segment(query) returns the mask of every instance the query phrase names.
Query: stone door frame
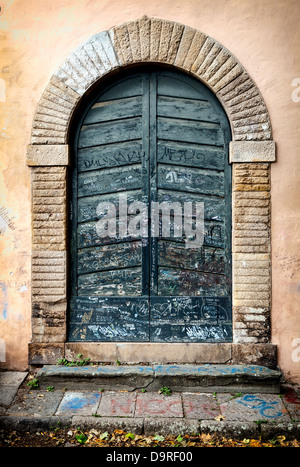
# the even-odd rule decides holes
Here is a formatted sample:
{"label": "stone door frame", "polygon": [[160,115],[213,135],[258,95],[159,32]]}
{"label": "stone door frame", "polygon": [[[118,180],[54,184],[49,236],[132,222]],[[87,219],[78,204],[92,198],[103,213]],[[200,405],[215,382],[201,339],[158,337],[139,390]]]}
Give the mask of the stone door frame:
{"label": "stone door frame", "polygon": [[[254,82],[240,63],[226,48],[212,38],[199,31],[175,22],[145,17],[117,26],[93,36],[74,51],[52,76],[39,101],[33,121],[30,144],[27,148],[27,165],[31,167],[32,205],[32,337],[29,347],[29,364],[53,364],[59,357],[72,358],[79,353],[94,361],[137,363],[141,362],[256,363],[276,367],[276,346],[270,342],[271,286],[270,187],[270,163],[275,161],[275,143],[272,139],[270,119],[265,103]],[[223,106],[231,125],[232,139],[229,149],[229,161],[232,165],[232,266],[233,288],[233,342],[215,344],[105,343],[67,343],[68,236],[67,231],[68,202],[67,193],[67,168],[70,163],[69,136],[72,119],[84,95],[110,74],[127,67],[143,64],[162,64],[183,71],[200,80],[211,89]]]}

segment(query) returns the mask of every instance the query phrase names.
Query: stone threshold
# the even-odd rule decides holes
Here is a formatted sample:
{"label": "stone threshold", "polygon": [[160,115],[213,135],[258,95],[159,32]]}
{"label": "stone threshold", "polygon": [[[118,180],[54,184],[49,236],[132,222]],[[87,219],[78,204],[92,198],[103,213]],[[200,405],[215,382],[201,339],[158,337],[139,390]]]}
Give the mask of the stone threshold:
{"label": "stone threshold", "polygon": [[76,359],[78,354],[94,363],[106,363],[115,364],[117,360],[123,364],[145,364],[149,362],[153,364],[247,364],[264,366],[273,369],[277,369],[277,345],[270,343],[151,343],[147,342],[143,343],[103,342],[70,342],[58,343],[54,342],[29,344],[29,365],[47,365],[56,364],[59,359],[65,358],[70,361]]}

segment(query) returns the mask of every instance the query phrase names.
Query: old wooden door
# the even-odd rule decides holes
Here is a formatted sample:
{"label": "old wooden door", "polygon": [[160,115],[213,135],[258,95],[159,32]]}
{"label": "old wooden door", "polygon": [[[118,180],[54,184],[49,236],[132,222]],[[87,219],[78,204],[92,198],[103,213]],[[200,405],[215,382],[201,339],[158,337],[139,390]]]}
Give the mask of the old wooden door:
{"label": "old wooden door", "polygon": [[[74,166],[72,170],[71,241],[71,285],[69,307],[69,341],[125,341],[180,342],[219,342],[230,341],[232,336],[231,315],[231,174],[228,162],[229,125],[221,105],[210,91],[198,81],[181,73],[160,70],[153,72],[145,71],[123,76],[106,87],[89,105],[78,125],[74,146]],[[174,207],[169,213],[170,231],[162,231],[164,218],[154,219],[153,205],[160,207],[163,202]],[[200,246],[192,241],[198,215],[195,206],[201,206],[204,223],[204,239]],[[109,234],[99,233],[99,220],[108,230]],[[188,218],[186,206],[193,206]]]}

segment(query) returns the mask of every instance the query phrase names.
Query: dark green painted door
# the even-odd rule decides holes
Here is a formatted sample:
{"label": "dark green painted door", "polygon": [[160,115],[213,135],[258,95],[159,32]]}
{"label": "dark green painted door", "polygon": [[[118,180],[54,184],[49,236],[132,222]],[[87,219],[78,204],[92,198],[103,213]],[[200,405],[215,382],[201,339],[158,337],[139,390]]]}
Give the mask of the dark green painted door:
{"label": "dark green painted door", "polygon": [[[230,341],[232,337],[231,312],[231,174],[228,162],[229,125],[221,105],[207,88],[199,82],[183,74],[166,71],[144,72],[123,76],[104,89],[88,107],[79,123],[74,145],[74,166],[72,170],[71,271],[71,285],[69,307],[69,341],[125,341],[182,342],[219,342]],[[198,242],[195,233],[201,215],[204,232],[203,242]],[[154,216],[162,206],[169,206],[168,217]],[[108,230],[99,232],[99,221]]]}

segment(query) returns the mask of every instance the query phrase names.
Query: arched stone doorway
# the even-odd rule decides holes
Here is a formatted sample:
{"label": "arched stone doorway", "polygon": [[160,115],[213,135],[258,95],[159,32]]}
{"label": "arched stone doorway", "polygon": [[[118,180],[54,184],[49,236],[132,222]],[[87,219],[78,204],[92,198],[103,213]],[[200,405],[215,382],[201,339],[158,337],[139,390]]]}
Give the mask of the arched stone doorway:
{"label": "arched stone doorway", "polygon": [[69,134],[72,119],[86,94],[91,91],[96,83],[121,69],[139,64],[164,64],[192,75],[208,86],[223,106],[231,126],[232,138],[229,157],[233,172],[232,222],[233,322],[233,342],[218,344],[172,344],[172,349],[167,348],[169,344],[139,343],[121,346],[116,343],[102,344],[81,344],[80,352],[94,360],[149,361],[159,361],[162,355],[164,361],[193,361],[215,363],[228,361],[262,363],[275,366],[275,348],[270,342],[270,300],[271,288],[270,265],[270,192],[269,165],[275,158],[275,144],[271,137],[271,128],[267,109],[257,87],[242,66],[231,53],[211,38],[200,32],[180,24],[158,19],[142,18],[98,34],[76,49],[52,77],[39,102],[32,128],[31,144],[27,151],[27,163],[32,169],[33,242],[32,249],[32,341],[30,345],[30,363],[53,363],[57,357],[73,351],[78,352],[76,345],[67,342],[66,334],[68,281],[67,253],[68,247],[67,216],[67,170],[69,163]]}

